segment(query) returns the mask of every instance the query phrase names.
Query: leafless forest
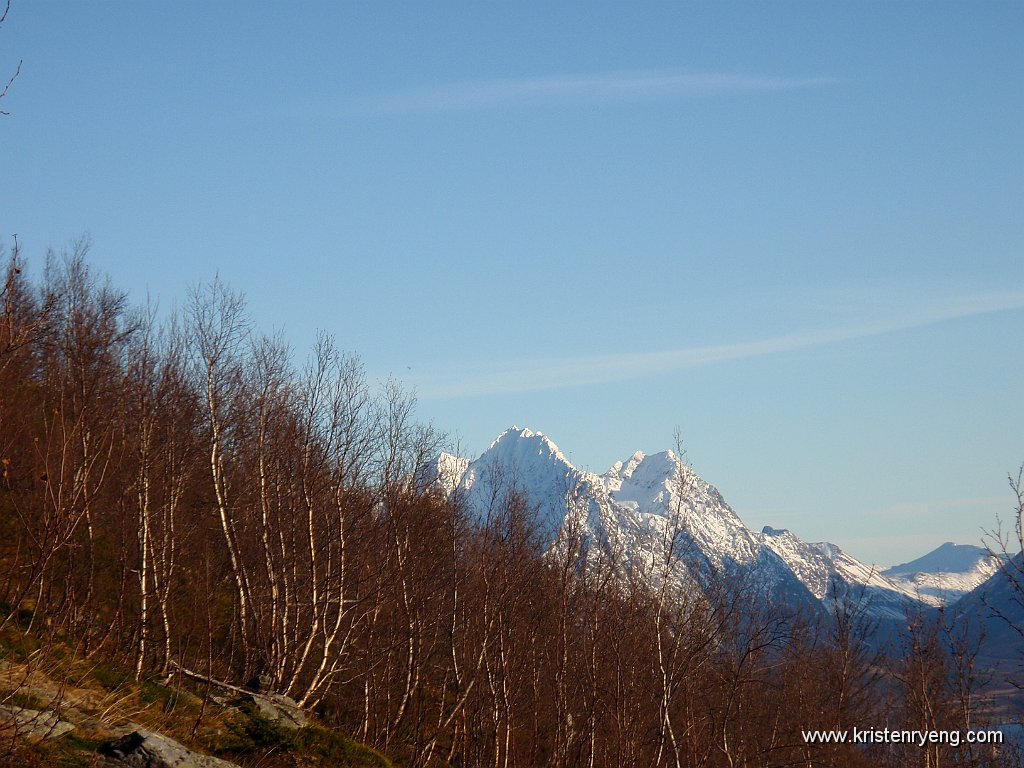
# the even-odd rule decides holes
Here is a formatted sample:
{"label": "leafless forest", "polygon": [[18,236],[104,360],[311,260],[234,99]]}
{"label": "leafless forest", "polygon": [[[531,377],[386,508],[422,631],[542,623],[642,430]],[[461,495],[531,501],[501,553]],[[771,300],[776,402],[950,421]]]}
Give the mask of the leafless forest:
{"label": "leafless forest", "polygon": [[771,606],[755,591],[720,578],[700,593],[622,572],[611,557],[596,557],[582,537],[564,530],[558,554],[544,554],[527,500],[512,493],[497,499],[487,520],[471,519],[458,505],[415,483],[415,469],[438,452],[442,439],[415,419],[413,399],[397,385],[369,386],[359,362],[325,336],[298,356],[254,326],[243,300],[219,281],[196,288],[170,320],[132,304],[89,265],[83,250],[51,258],[35,280],[14,250],[6,260],[0,320],[0,630],[67,643],[80,655],[123,665],[138,678],[167,680],[188,674],[287,694],[337,728],[409,766],[968,766],[1017,764],[1010,751],[975,746],[806,744],[802,730],[859,728],[974,729],[996,716],[981,689],[987,671],[976,663],[977,645],[964,626],[925,616],[908,617],[904,637],[880,648],[862,605],[850,597],[831,615],[806,615]]}

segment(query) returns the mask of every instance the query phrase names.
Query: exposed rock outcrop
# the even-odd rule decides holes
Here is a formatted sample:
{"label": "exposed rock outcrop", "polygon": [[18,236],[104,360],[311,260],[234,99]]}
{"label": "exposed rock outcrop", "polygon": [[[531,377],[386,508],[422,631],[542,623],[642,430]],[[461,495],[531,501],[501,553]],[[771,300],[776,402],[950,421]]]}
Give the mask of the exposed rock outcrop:
{"label": "exposed rock outcrop", "polygon": [[163,735],[143,729],[138,729],[103,749],[105,755],[114,759],[128,768],[239,768],[235,764],[218,758],[194,752],[181,744]]}
{"label": "exposed rock outcrop", "polygon": [[308,725],[308,719],[306,714],[293,699],[287,696],[276,694],[263,695],[257,694],[252,694],[243,698],[243,703],[249,703],[257,714],[287,731],[296,731]]}
{"label": "exposed rock outcrop", "polygon": [[0,706],[0,726],[14,729],[18,735],[31,740],[40,740],[56,738],[75,729],[75,725],[61,718],[53,712],[47,711],[41,711],[15,706]]}

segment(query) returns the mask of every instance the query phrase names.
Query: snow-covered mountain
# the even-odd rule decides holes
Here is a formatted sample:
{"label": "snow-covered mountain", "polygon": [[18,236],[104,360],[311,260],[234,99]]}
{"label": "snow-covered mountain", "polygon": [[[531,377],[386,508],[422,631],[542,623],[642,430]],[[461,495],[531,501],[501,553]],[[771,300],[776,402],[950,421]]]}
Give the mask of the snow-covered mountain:
{"label": "snow-covered mountain", "polygon": [[984,547],[947,542],[931,552],[911,562],[894,566],[884,571],[882,575],[910,591],[919,592],[923,601],[935,605],[953,602],[982,584],[999,570],[1001,560],[992,554]]}
{"label": "snow-covered mountain", "polygon": [[420,475],[447,494],[458,494],[467,509],[481,521],[497,511],[511,490],[520,493],[535,510],[545,547],[557,549],[560,531],[568,527],[583,533],[592,544],[607,552],[624,571],[646,576],[656,583],[667,562],[673,578],[705,583],[716,573],[739,577],[770,599],[794,605],[819,606],[835,597],[852,594],[855,599],[864,599],[876,616],[902,619],[907,609],[919,605],[916,589],[890,580],[829,543],[810,544],[787,531],[765,528],[761,533],[748,529],[715,488],[700,478],[672,450],[648,456],[638,452],[600,475],[576,469],[552,441],[542,434],[514,427],[504,433],[474,462],[444,454]]}

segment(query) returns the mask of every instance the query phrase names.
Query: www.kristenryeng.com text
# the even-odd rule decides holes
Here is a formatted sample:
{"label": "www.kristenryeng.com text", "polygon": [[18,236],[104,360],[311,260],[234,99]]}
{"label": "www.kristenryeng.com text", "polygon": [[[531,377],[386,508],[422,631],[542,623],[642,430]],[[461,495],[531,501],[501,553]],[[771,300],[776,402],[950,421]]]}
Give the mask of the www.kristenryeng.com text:
{"label": "www.kristenryeng.com text", "polygon": [[965,744],[1003,744],[1004,733],[997,729],[987,729],[963,731],[955,730],[926,730],[883,728],[862,728],[854,727],[850,729],[828,730],[803,730],[802,735],[805,743],[814,744],[860,744],[864,745],[881,744],[913,744],[923,748],[930,745],[945,744],[955,747]]}

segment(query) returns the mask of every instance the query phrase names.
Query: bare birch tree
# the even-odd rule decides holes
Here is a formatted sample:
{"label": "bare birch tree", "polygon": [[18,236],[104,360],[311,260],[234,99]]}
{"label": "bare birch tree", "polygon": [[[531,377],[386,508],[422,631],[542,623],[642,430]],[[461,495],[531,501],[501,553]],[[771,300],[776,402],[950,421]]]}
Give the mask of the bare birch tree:
{"label": "bare birch tree", "polygon": [[218,278],[207,286],[194,289],[189,302],[189,327],[193,372],[197,389],[203,396],[206,425],[207,458],[217,517],[229,559],[237,612],[236,635],[240,650],[243,670],[248,671],[254,662],[250,652],[251,589],[249,575],[239,544],[240,511],[236,496],[240,493],[232,473],[242,437],[236,418],[242,398],[244,345],[250,330],[243,297],[232,291]]}

